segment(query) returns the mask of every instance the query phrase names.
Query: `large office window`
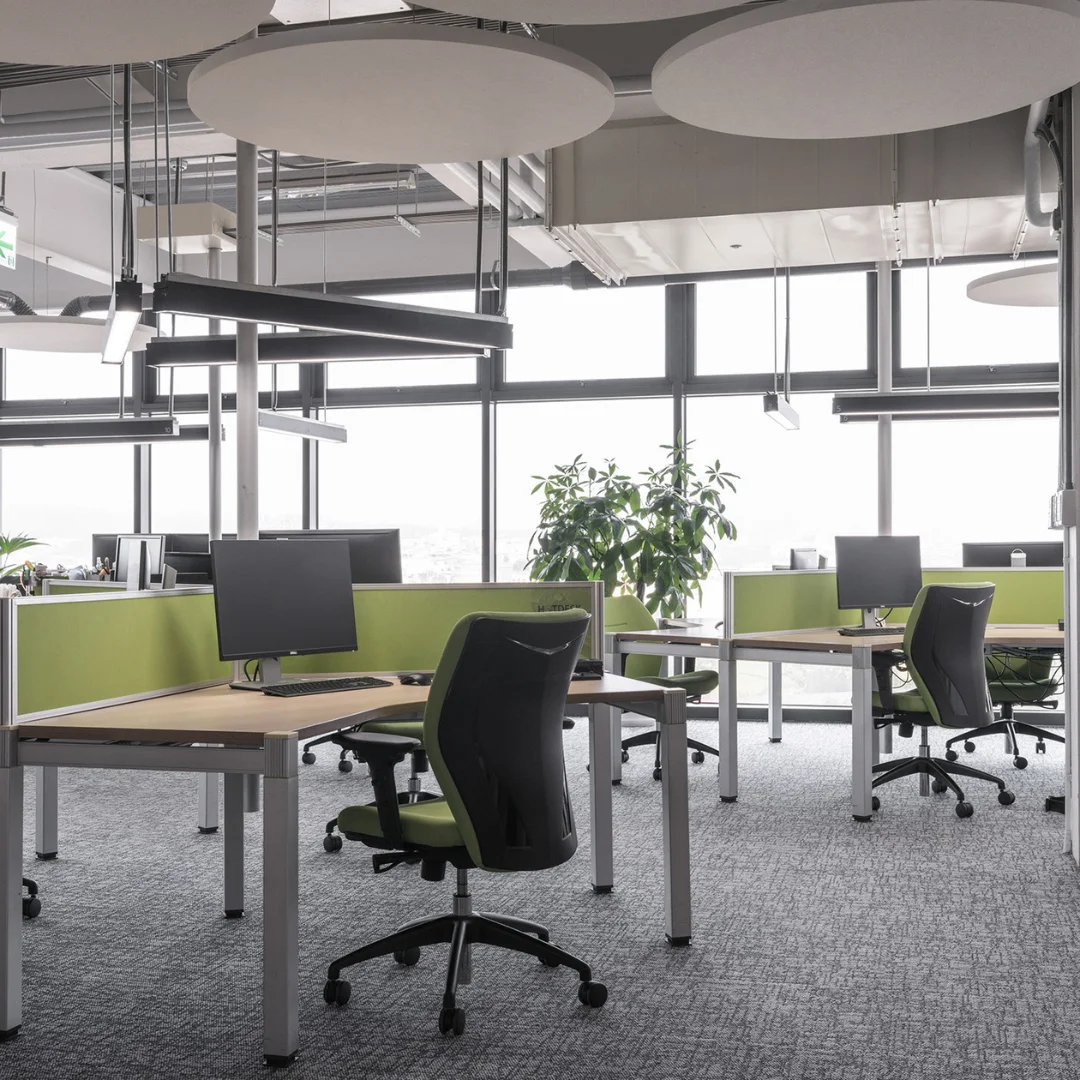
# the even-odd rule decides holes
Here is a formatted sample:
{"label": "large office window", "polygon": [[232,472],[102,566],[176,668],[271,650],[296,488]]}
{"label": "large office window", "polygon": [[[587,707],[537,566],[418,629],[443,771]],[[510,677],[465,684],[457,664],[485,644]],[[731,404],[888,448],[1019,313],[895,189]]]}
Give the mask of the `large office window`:
{"label": "large office window", "polygon": [[24,533],[43,541],[45,546],[27,551],[27,557],[54,567],[61,564],[68,568],[91,563],[91,535],[96,532],[124,532],[133,529],[133,468],[134,448],[130,445],[11,447],[0,451],[2,474],[2,530],[5,535]]}
{"label": "large office window", "polygon": [[[1058,310],[996,306],[970,300],[965,289],[976,278],[1010,269],[1014,264],[1000,261],[966,262],[935,265],[906,265],[901,272],[901,360],[904,367],[927,367],[928,357],[932,367],[1037,363],[1056,363],[1058,356]],[[1045,265],[1055,260],[1040,258],[1025,259],[1022,265]]]}
{"label": "large office window", "polygon": [[636,286],[617,289],[573,290],[561,287],[519,289],[511,293],[507,313],[514,327],[514,348],[507,353],[507,379],[511,381],[540,381],[662,377],[665,369],[665,303],[663,286]]}
{"label": "large office window", "polygon": [[[101,363],[101,354],[53,353],[9,349],[4,352],[5,374],[5,396],[9,400],[108,398],[118,401],[120,387],[120,367]],[[131,363],[124,365],[124,385],[126,395],[131,393]]]}
{"label": "large office window", "polygon": [[328,420],[347,426],[350,440],[345,445],[321,444],[319,455],[319,525],[324,528],[385,527],[401,529],[404,579],[411,582],[479,581],[481,576],[481,415],[477,405],[452,405],[330,411]]}
{"label": "large office window", "polygon": [[947,567],[960,565],[962,544],[966,541],[1029,542],[1039,540],[1060,540],[1061,534],[1048,529],[1050,499],[1058,485],[1058,422],[1053,417],[1000,420],[926,421],[894,422],[894,533],[920,535],[924,566]]}
{"label": "large office window", "polygon": [[[781,273],[774,277],[738,278],[700,283],[697,288],[697,372],[702,375],[759,374],[783,369],[785,352],[785,276]],[[791,370],[796,371],[862,370],[868,366],[867,274],[861,271],[831,273],[793,274],[791,278]]]}
{"label": "large office window", "polygon": [[613,458],[624,471],[633,476],[648,467],[662,465],[665,453],[660,446],[671,441],[672,417],[670,402],[663,399],[642,399],[510,404],[499,405],[497,416],[498,444],[497,485],[498,513],[497,576],[500,581],[528,579],[529,541],[538,522],[542,494],[532,494],[536,475],[547,476],[559,465],[569,464],[579,454],[598,466]]}

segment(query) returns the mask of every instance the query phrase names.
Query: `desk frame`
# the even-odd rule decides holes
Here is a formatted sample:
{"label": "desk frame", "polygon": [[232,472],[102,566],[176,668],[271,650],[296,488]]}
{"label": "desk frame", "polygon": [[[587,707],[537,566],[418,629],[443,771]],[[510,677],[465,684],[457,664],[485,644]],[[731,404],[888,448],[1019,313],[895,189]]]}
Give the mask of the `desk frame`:
{"label": "desk frame", "polygon": [[[226,774],[226,791],[241,792],[244,775],[263,776],[263,1056],[268,1064],[287,1064],[299,1051],[299,887],[298,744],[301,738],[363,723],[363,715],[355,714],[297,731],[266,732],[260,746],[122,743],[94,740],[92,727],[79,740],[54,735],[51,741],[36,741],[49,721],[0,727],[0,1041],[16,1035],[22,1023],[22,943],[23,768],[106,768]],[[685,692],[632,683],[592,694],[583,683],[575,697],[589,706],[591,852],[590,877],[594,892],[609,893],[614,886],[611,766],[611,725],[616,703],[650,712],[660,724],[663,751],[674,765],[664,773],[662,811],[666,938],[673,945],[689,944],[691,936],[690,860]],[[243,848],[236,841],[244,821],[227,798],[225,816],[224,906],[227,913],[243,908]]]}

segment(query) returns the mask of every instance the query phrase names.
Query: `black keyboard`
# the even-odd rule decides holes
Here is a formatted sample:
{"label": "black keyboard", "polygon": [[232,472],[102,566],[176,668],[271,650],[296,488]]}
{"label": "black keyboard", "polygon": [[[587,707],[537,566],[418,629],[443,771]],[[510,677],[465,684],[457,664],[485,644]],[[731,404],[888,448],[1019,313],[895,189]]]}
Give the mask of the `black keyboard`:
{"label": "black keyboard", "polygon": [[859,627],[841,627],[838,632],[843,636],[859,637],[866,636],[903,636],[904,632],[904,627],[889,626],[880,626],[871,628]]}
{"label": "black keyboard", "polygon": [[386,680],[369,676],[360,676],[303,681],[296,681],[270,685],[263,688],[263,693],[272,696],[288,698],[307,695],[357,690],[381,687],[388,687],[394,684]]}

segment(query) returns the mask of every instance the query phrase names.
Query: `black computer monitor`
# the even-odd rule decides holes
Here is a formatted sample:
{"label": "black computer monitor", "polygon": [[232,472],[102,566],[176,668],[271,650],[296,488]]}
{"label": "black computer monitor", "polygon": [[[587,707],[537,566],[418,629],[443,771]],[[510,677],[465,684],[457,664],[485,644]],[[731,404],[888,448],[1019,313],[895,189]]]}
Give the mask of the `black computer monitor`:
{"label": "black computer monitor", "polygon": [[914,602],[922,586],[920,537],[877,536],[855,537],[836,537],[836,573],[838,605],[839,609],[859,609],[870,611],[880,608],[907,607]]}
{"label": "black computer monitor", "polygon": [[264,530],[260,531],[260,540],[346,540],[349,548],[351,580],[353,584],[394,584],[402,582],[400,534],[398,529],[360,530]]}
{"label": "black computer monitor", "polygon": [[962,566],[967,567],[1008,567],[1012,565],[1012,554],[1016,551],[1025,552],[1027,567],[1063,567],[1063,541],[1044,541],[1029,543],[963,543],[962,548]]}
{"label": "black computer monitor", "polygon": [[167,550],[164,557],[164,566],[173,568],[176,573],[176,584],[181,585],[206,585],[212,583],[212,562],[209,552],[183,552]]}
{"label": "black computer monitor", "polygon": [[[345,542],[317,541],[294,541],[289,544],[265,541],[222,540],[210,543],[220,658],[225,661],[258,658],[268,661],[284,656],[356,651],[357,637],[349,564],[349,548]],[[266,676],[271,665],[265,664],[264,681],[278,681]],[[318,567],[315,572],[304,572],[310,566]]]}
{"label": "black computer monitor", "polygon": [[114,557],[114,580],[118,582],[126,582],[131,589],[147,589],[152,579],[162,574],[164,549],[164,536],[160,534],[121,534],[117,536]]}
{"label": "black computer monitor", "polygon": [[210,550],[209,545],[210,538],[208,533],[174,533],[165,535],[166,552],[203,553],[208,555]]}

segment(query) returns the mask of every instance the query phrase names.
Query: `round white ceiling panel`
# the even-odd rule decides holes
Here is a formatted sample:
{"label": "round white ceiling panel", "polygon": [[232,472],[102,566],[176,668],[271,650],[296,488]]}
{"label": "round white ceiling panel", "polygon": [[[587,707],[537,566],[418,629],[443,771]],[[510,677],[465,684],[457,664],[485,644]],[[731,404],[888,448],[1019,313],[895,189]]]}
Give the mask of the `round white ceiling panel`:
{"label": "round white ceiling panel", "polygon": [[[51,316],[0,316],[0,349],[62,353],[101,354],[105,342],[106,320],[102,318]],[[151,327],[139,324],[132,335],[132,351],[141,351],[154,334]]]}
{"label": "round white ceiling panel", "polygon": [[614,109],[613,85],[601,69],[574,54],[528,38],[476,30],[402,24],[391,26],[320,26],[241,42],[206,59],[194,71],[188,85],[188,104],[200,119],[221,132],[258,146],[307,155],[360,162],[442,163],[507,157],[563,145],[595,131],[610,118]]}
{"label": "round white ceiling panel", "polygon": [[1058,267],[1056,263],[1020,267],[976,279],[967,285],[967,296],[974,301],[1001,306],[1050,308],[1058,306],[1059,298]]}
{"label": "round white ceiling panel", "polygon": [[70,66],[135,63],[188,55],[232,41],[255,28],[270,15],[274,0],[0,0],[0,62]]}
{"label": "round white ceiling panel", "polygon": [[439,0],[438,7],[455,13],[502,21],[564,25],[624,23],[661,20],[706,13],[737,6],[746,0]]}
{"label": "round white ceiling panel", "polygon": [[1080,4],[1074,0],[788,0],[733,15],[688,37],[660,57],[653,74],[653,93],[658,106],[670,115],[698,127],[738,135],[786,139],[825,139],[887,135],[964,123],[1016,109],[1052,95],[1080,81]]}

